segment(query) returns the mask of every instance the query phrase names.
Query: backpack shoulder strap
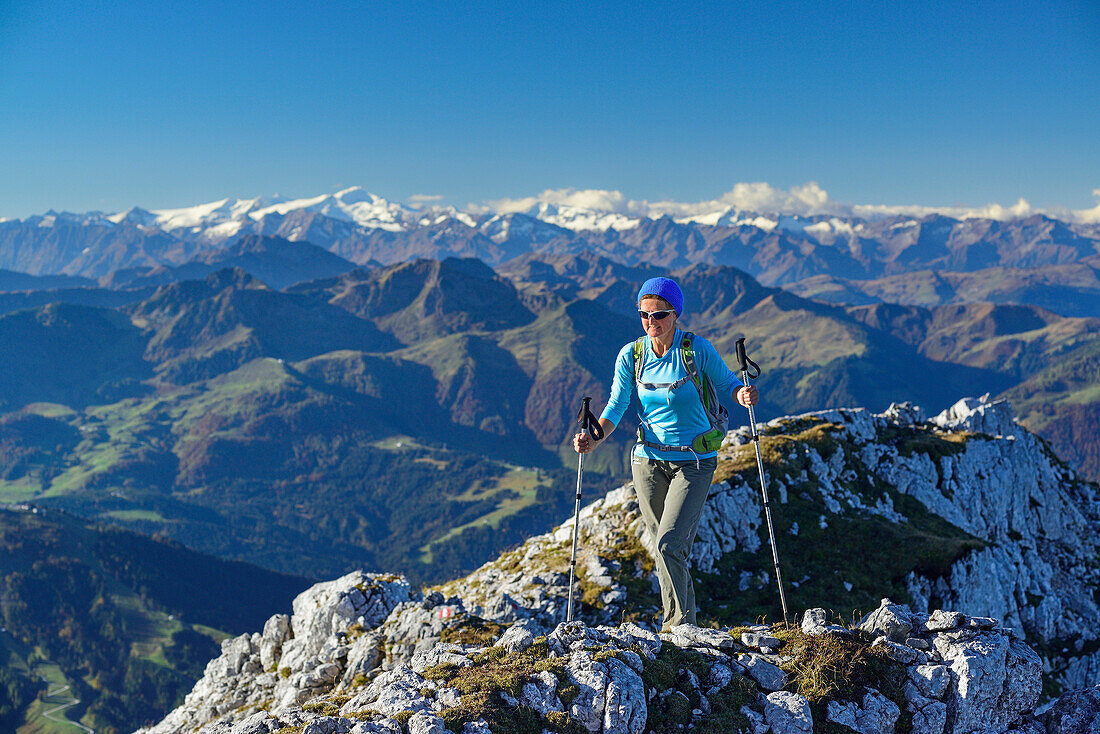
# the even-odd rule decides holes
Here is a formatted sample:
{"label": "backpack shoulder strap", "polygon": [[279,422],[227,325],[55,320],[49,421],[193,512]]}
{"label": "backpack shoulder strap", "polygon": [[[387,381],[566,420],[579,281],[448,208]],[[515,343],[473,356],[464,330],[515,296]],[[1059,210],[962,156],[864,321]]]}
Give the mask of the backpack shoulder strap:
{"label": "backpack shoulder strap", "polygon": [[691,332],[684,332],[681,342],[681,350],[683,363],[688,372],[688,375],[697,388],[701,388],[701,378],[694,358],[693,347],[694,334]]}
{"label": "backpack shoulder strap", "polygon": [[694,334],[690,332],[685,332],[681,344],[683,362],[691,379],[698,391],[705,410],[712,419],[722,409],[712,386],[706,375],[699,372],[694,356],[693,347]]}
{"label": "backpack shoulder strap", "polygon": [[633,364],[635,380],[635,385],[640,379],[645,343],[645,336],[637,338],[633,344]]}

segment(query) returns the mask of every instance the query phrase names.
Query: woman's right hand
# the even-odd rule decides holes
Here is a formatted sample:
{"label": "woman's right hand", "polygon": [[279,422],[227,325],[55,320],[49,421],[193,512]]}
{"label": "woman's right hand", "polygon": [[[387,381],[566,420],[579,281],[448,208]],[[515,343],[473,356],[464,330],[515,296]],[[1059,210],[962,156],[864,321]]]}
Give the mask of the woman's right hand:
{"label": "woman's right hand", "polygon": [[595,444],[587,432],[582,432],[574,435],[573,440],[573,446],[575,451],[579,454],[591,452],[595,448]]}

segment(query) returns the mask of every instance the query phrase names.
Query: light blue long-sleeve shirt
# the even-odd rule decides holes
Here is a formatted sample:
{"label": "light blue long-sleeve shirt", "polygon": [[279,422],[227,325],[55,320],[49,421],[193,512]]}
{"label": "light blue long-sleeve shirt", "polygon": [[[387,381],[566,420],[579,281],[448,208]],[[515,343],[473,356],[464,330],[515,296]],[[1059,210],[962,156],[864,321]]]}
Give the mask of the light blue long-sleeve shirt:
{"label": "light blue long-sleeve shirt", "polygon": [[[638,394],[641,407],[641,419],[647,427],[647,439],[664,445],[689,446],[698,435],[710,429],[710,423],[696,386],[689,380],[675,390],[661,388],[653,390],[638,385]],[[690,374],[683,362],[681,343],[684,332],[677,327],[671,348],[660,358],[652,351],[650,336],[645,336],[640,381],[651,384],[672,383]],[[629,405],[635,379],[633,361],[633,341],[621,348],[616,360],[613,382],[607,404],[601,416],[617,426]],[[719,396],[731,396],[743,383],[727,366],[712,344],[696,334],[693,345],[693,353],[698,371],[707,376]],[[635,449],[635,455],[664,460],[681,461],[694,458],[690,452],[663,451],[639,444]],[[716,456],[716,452],[698,454],[699,458]]]}

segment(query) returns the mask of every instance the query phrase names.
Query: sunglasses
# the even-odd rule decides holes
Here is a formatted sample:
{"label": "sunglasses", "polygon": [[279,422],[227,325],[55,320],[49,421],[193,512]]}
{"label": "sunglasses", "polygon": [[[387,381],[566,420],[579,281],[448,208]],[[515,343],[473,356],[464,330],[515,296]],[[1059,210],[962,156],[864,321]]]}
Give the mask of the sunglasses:
{"label": "sunglasses", "polygon": [[648,312],[643,310],[638,311],[640,317],[644,320],[648,319],[659,320],[657,321],[663,320],[671,314],[676,312],[673,310],[661,310],[652,312]]}

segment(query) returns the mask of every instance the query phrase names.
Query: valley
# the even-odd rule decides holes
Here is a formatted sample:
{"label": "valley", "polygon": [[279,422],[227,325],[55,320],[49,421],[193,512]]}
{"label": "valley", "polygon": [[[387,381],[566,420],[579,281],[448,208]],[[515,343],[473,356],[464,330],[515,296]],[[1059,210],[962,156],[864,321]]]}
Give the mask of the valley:
{"label": "valley", "polygon": [[[799,228],[706,225],[662,219],[598,235],[516,215],[460,225],[455,221],[397,231],[340,224],[291,212],[278,231],[318,237],[316,244],[251,232],[224,242],[121,225],[64,223],[70,238],[92,237],[81,256],[60,249],[25,272],[0,272],[0,348],[15,358],[0,375],[0,503],[63,519],[72,534],[138,532],[111,560],[59,547],[37,567],[14,545],[3,557],[6,626],[21,635],[8,667],[21,673],[7,687],[30,732],[63,732],[36,695],[35,675],[51,679],[46,697],[60,707],[64,685],[83,703],[66,710],[101,729],[136,725],[172,703],[200,672],[212,645],[238,628],[244,607],[266,616],[287,602],[252,596],[217,606],[202,620],[189,613],[207,560],[182,559],[184,547],[218,559],[254,564],[248,575],[278,573],[278,588],[361,569],[406,575],[417,586],[450,581],[552,527],[572,512],[576,457],[568,445],[580,396],[591,395],[598,410],[607,395],[615,353],[638,334],[634,298],[638,280],[669,271],[685,290],[685,326],[710,339],[731,365],[734,341],[743,336],[762,370],[760,420],[823,408],[863,406],[878,411],[907,400],[934,415],[965,395],[1009,398],[1020,421],[1088,477],[1100,478],[1100,314],[1094,309],[1097,236],[1041,218],[988,228],[934,218],[914,228],[866,222],[867,232],[850,240],[816,222]],[[84,627],[62,619],[42,619],[49,629],[71,629],[65,645],[50,644],[15,599],[34,609],[53,602],[32,595],[28,580],[65,587],[97,614]],[[597,499],[625,480],[633,428],[626,424],[586,464],[585,501]],[[972,550],[973,539],[906,505],[917,529],[894,544],[925,544],[931,571]],[[830,594],[842,580],[874,596],[879,574],[898,582],[897,559],[883,555],[865,577],[825,578]],[[37,238],[8,221],[0,227],[0,267],[27,267],[10,250],[15,230]],[[708,598],[703,604],[733,614],[762,613],[744,599]],[[155,561],[181,570],[177,588],[166,588],[143,564]],[[829,529],[856,537],[894,529],[875,521]],[[793,498],[789,508],[811,524],[818,509]],[[735,430],[745,411],[730,405]],[[816,576],[798,595],[816,595]]]}

